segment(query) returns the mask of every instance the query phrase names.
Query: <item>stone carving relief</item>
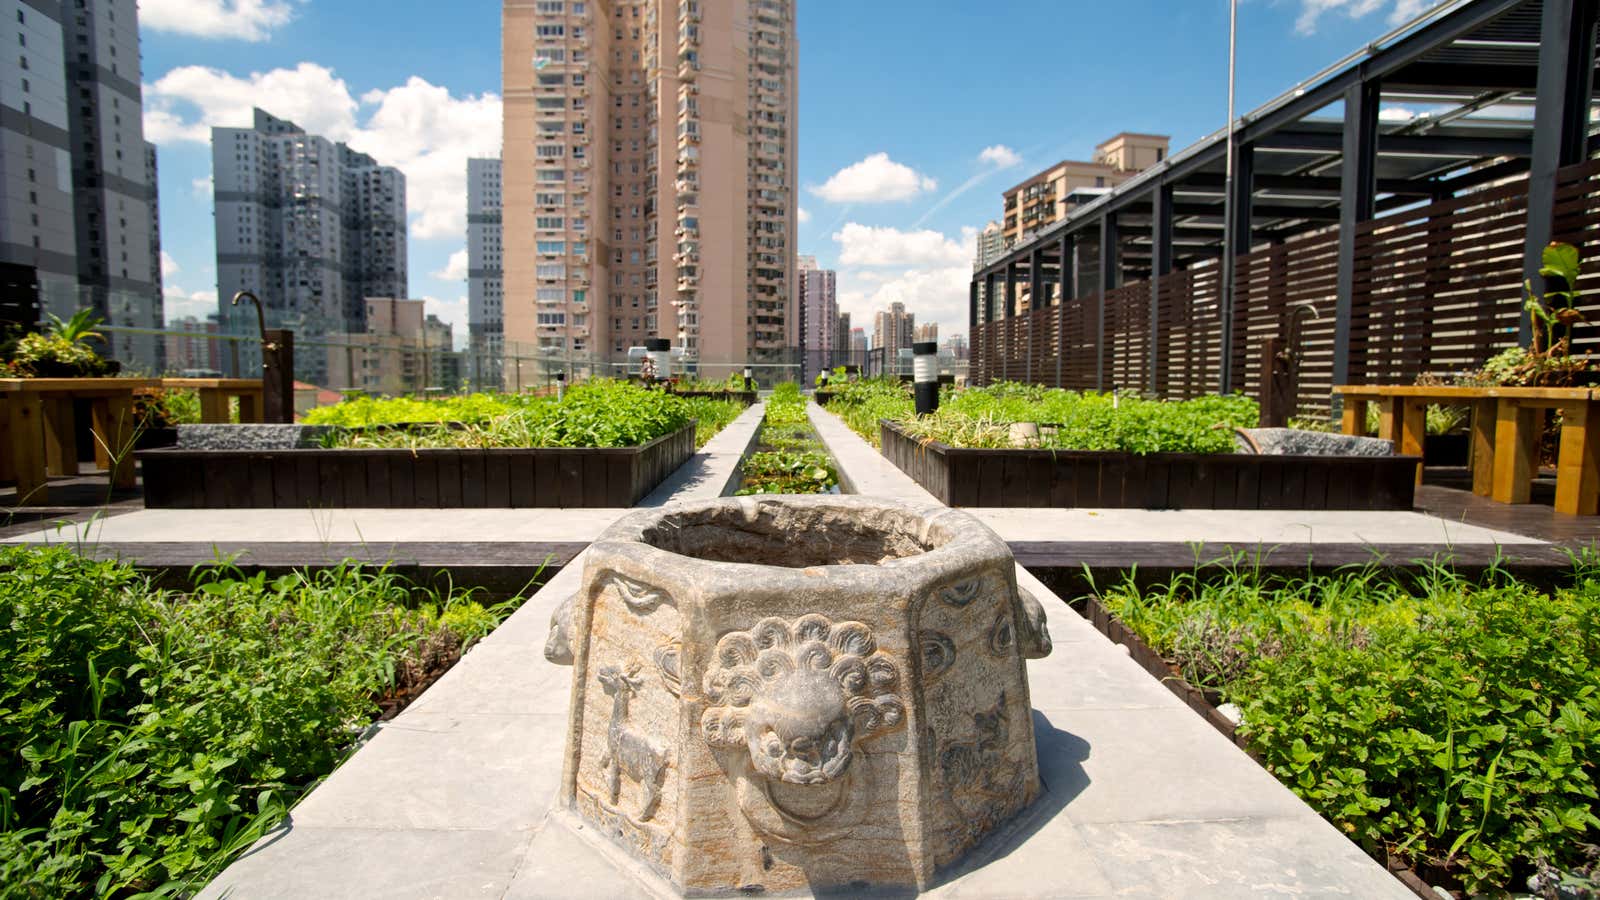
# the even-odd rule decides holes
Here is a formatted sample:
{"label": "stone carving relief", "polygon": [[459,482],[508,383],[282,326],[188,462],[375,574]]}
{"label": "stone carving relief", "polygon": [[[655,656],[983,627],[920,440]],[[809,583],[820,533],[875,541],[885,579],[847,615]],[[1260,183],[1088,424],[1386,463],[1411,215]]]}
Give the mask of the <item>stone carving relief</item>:
{"label": "stone carving relief", "polygon": [[640,733],[627,725],[629,699],[643,684],[636,665],[624,673],[615,666],[606,665],[599,668],[598,679],[606,693],[613,698],[611,718],[606,737],[606,750],[600,760],[600,767],[606,770],[610,804],[616,805],[620,794],[621,776],[625,774],[641,786],[642,795],[638,817],[641,822],[652,819],[660,800],[661,780],[670,763],[669,753],[664,743],[656,737]]}
{"label": "stone carving relief", "polygon": [[940,593],[941,599],[946,603],[954,607],[960,608],[968,605],[980,595],[983,579],[979,577],[974,578],[943,588]]}
{"label": "stone carving relief", "polygon": [[851,764],[858,742],[902,725],[905,705],[898,695],[899,669],[886,653],[878,650],[871,630],[860,622],[834,622],[822,615],[808,614],[790,623],[776,617],[763,619],[748,631],[729,632],[718,641],[714,663],[705,675],[704,690],[710,704],[701,717],[702,734],[711,747],[727,751],[733,759],[741,809],[756,828],[782,841],[826,840],[861,817],[858,800],[866,793],[849,785]]}
{"label": "stone carving relief", "polygon": [[681,660],[682,646],[680,641],[672,640],[656,648],[653,653],[653,659],[661,676],[666,689],[675,696],[681,696]]}
{"label": "stone carving relief", "polygon": [[646,613],[661,605],[671,605],[671,599],[662,591],[620,574],[613,574],[610,584],[628,607],[636,613]]}
{"label": "stone carving relief", "polygon": [[922,676],[929,681],[936,679],[953,665],[956,655],[956,649],[953,642],[947,635],[934,631],[923,632],[920,640],[923,659]]}

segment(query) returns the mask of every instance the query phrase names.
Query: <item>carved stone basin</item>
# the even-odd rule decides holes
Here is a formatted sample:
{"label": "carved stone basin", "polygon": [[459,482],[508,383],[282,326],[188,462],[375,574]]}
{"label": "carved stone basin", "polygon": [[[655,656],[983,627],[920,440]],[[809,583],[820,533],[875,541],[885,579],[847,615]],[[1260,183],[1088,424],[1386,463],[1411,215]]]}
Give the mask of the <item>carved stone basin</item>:
{"label": "carved stone basin", "polygon": [[925,887],[972,846],[1035,800],[1039,781],[1024,660],[1050,652],[1041,608],[1015,586],[1013,555],[997,535],[968,514],[940,506],[921,509],[862,497],[730,498],[636,512],[610,527],[589,550],[582,588],[554,616],[546,656],[575,666],[561,800],[588,823],[652,866],[681,892],[704,893],[875,885]]}

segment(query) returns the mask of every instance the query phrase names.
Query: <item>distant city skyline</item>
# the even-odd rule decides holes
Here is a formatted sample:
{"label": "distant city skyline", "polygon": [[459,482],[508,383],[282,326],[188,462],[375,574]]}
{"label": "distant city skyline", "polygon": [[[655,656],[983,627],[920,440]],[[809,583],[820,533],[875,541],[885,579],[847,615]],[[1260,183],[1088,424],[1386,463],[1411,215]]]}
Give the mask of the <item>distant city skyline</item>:
{"label": "distant city skyline", "polygon": [[[1132,0],[1111,6],[1037,1],[996,9],[952,0],[919,3],[911,28],[906,4],[809,0],[799,6],[799,250],[837,273],[838,305],[861,324],[896,300],[944,334],[966,330],[966,295],[976,230],[1001,217],[1000,191],[1060,159],[1089,159],[1097,142],[1120,131],[1170,134],[1173,154],[1223,123],[1226,107],[1227,3]],[[467,335],[466,158],[500,155],[500,5],[471,3],[441,17],[433,4],[395,0],[375,19],[367,6],[318,0],[220,4],[214,0],[161,0],[161,16],[142,8],[144,136],[158,146],[163,279],[168,319],[215,310],[217,291],[210,200],[209,127],[249,125],[249,107],[257,104],[406,173],[409,191],[409,298],[426,299],[464,345]],[[1392,28],[1396,14],[1414,14],[1433,4],[1414,0],[1284,0],[1240,5],[1238,109],[1247,111]],[[979,48],[1013,41],[1018,20],[1038,33],[1121,34],[1137,21],[1145,50],[1162,65],[1130,73],[1119,41],[1084,41],[1069,55],[1011,53],[986,56],[983,79],[928,48]],[[1112,77],[1115,89],[1065,91]],[[1392,121],[1417,110],[1385,110]]]}

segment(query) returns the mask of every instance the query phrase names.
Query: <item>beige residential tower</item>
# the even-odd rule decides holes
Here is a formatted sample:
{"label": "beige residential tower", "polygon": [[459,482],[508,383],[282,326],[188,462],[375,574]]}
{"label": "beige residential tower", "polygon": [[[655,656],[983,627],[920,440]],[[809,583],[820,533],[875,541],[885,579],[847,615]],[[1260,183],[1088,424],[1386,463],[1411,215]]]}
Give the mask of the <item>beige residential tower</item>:
{"label": "beige residential tower", "polygon": [[647,337],[665,337],[710,377],[754,361],[783,362],[799,342],[795,279],[796,61],[795,0],[503,0],[504,149],[502,182],[505,340],[508,354],[560,359],[563,367],[615,372]]}

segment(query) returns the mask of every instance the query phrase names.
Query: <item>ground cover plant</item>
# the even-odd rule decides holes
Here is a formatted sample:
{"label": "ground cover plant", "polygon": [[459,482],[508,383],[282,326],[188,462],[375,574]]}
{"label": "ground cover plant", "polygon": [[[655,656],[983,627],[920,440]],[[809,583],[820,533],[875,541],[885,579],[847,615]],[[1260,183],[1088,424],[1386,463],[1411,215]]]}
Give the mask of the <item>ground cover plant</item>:
{"label": "ground cover plant", "polygon": [[767,402],[757,448],[741,461],[742,484],[736,495],[834,492],[838,484],[837,469],[822,443],[817,438],[806,415],[806,402],[797,384],[786,382],[777,385]]}
{"label": "ground cover plant", "polygon": [[[308,424],[332,424],[357,429],[333,436],[332,446],[368,448],[635,447],[673,432],[695,420],[697,444],[702,445],[741,413],[744,407],[735,401],[710,398],[686,398],[623,381],[595,379],[568,388],[563,397],[516,394],[476,394],[464,397],[429,399],[403,398],[376,400],[364,397],[313,410],[305,419]],[[372,428],[396,423],[414,426],[409,428]]]}
{"label": "ground cover plant", "polygon": [[826,408],[840,417],[848,427],[874,446],[880,446],[879,420],[885,418],[898,421],[913,417],[914,405],[911,386],[895,378],[877,377],[840,382],[836,380],[830,381],[830,399]]}
{"label": "ground cover plant", "polygon": [[1474,894],[1529,890],[1554,898],[1557,882],[1595,894],[1594,867],[1600,841],[1595,765],[1600,753],[1600,568],[1592,556],[1579,562],[1570,586],[1547,592],[1494,571],[1473,580],[1437,566],[1408,581],[1370,568],[1323,577],[1279,579],[1241,569],[1216,580],[1182,574],[1164,585],[1141,590],[1130,581],[1103,593],[1101,600],[1119,619],[1176,666],[1183,678],[1242,709],[1241,733],[1271,772],[1381,862],[1388,856]]}
{"label": "ground cover plant", "polygon": [[417,690],[508,615],[517,600],[486,609],[463,593],[443,596],[419,590],[389,573],[347,566],[271,579],[220,566],[194,572],[195,590],[185,594],[158,590],[128,565],[86,559],[64,548],[0,548],[0,735],[0,894],[22,897],[189,895],[278,820],[293,802],[350,753],[359,734],[381,712]]}
{"label": "ground cover plant", "polygon": [[850,382],[838,389],[828,405],[856,432],[877,445],[879,418],[891,419],[914,438],[961,447],[1000,448],[1016,446],[1010,427],[1015,423],[1038,423],[1040,433],[1027,446],[1066,450],[1115,451],[1143,454],[1165,452],[1232,453],[1235,427],[1254,427],[1260,419],[1257,402],[1243,396],[1209,396],[1183,401],[1150,400],[1131,394],[1080,392],[1012,382],[942,392],[939,409],[930,416],[916,417],[908,386],[882,378]]}

